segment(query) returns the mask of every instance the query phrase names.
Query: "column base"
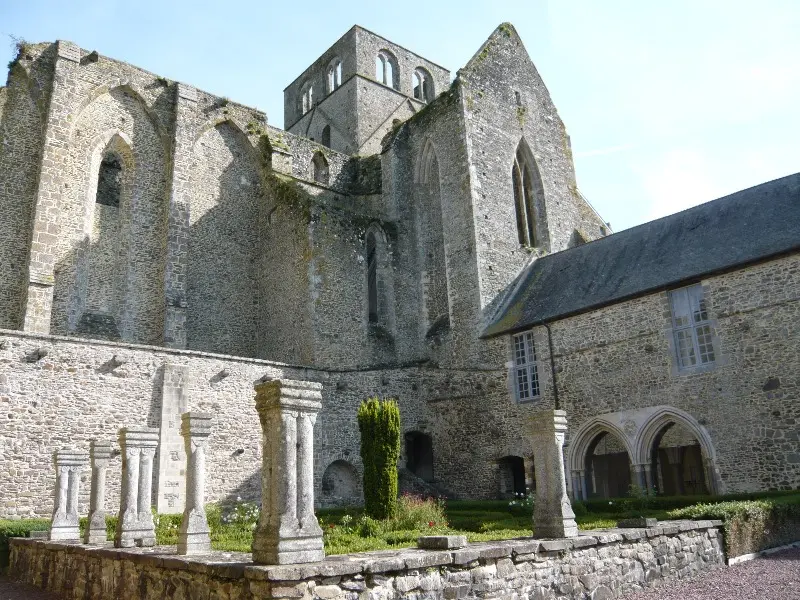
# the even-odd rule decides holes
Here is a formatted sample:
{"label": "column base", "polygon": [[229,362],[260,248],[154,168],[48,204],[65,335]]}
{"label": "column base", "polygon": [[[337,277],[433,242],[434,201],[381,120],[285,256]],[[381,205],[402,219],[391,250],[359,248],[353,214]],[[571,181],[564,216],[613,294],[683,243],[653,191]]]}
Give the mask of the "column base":
{"label": "column base", "polygon": [[73,540],[80,541],[80,530],[77,522],[74,524],[69,523],[57,524],[53,524],[50,529],[49,534],[49,541],[71,541]]}
{"label": "column base", "polygon": [[275,564],[288,564],[318,562],[323,560],[325,556],[322,537],[317,536],[286,538],[281,539],[267,535],[260,535],[256,532],[253,543],[252,551],[254,563],[270,565]]}
{"label": "column base", "polygon": [[535,537],[540,538],[570,538],[578,536],[578,528],[576,522],[572,519],[567,519],[562,522],[542,523],[537,521],[535,532]]}
{"label": "column base", "polygon": [[210,532],[195,532],[193,533],[179,533],[177,545],[177,553],[180,555],[206,554],[211,552]]}
{"label": "column base", "polygon": [[117,535],[114,542],[114,546],[118,548],[128,548],[136,546],[141,547],[154,547],[156,543],[155,533],[151,530],[143,530],[137,529],[123,531]]}
{"label": "column base", "polygon": [[107,541],[106,520],[106,515],[105,511],[89,512],[87,528],[84,534],[84,544],[103,544]]}

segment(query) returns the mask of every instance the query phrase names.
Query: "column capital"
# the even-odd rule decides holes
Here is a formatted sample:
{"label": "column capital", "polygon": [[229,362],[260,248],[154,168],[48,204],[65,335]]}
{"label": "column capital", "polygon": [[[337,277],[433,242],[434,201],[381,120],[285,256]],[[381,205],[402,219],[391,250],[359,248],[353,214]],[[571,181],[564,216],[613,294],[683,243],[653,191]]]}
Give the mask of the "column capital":
{"label": "column capital", "polygon": [[119,440],[121,446],[131,448],[154,448],[158,446],[159,438],[159,428],[154,428],[137,426],[135,427],[127,427],[119,429]]}
{"label": "column capital", "polygon": [[567,429],[567,419],[565,410],[547,410],[535,413],[532,417],[532,425],[534,433],[540,432],[543,433],[565,433]]}
{"label": "column capital", "polygon": [[256,391],[256,410],[260,414],[277,410],[293,410],[305,413],[315,413],[320,411],[322,407],[322,384],[314,382],[283,379],[260,381],[254,386]]}
{"label": "column capital", "polygon": [[95,440],[90,440],[90,450],[89,455],[93,464],[99,461],[107,461],[111,459],[113,452],[113,446],[111,442]]}
{"label": "column capital", "polygon": [[56,451],[54,455],[55,463],[57,467],[84,467],[88,462],[89,455],[85,452],[82,452],[65,448],[61,448]]}
{"label": "column capital", "polygon": [[181,435],[186,436],[207,438],[211,433],[213,417],[211,413],[192,411],[181,414]]}

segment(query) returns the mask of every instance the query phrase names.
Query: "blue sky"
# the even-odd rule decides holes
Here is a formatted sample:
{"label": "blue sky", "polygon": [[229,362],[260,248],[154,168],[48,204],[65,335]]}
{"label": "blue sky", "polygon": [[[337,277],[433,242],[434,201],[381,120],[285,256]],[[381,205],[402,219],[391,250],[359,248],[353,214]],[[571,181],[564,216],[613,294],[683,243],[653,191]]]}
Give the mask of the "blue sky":
{"label": "blue sky", "polygon": [[499,22],[513,22],[550,91],[571,136],[579,188],[617,231],[767,180],[800,171],[800,3],[795,0],[765,0],[756,4],[739,0],[673,0],[669,2],[570,0],[469,0],[457,2],[289,2],[230,0],[225,2],[84,0],[77,2],[34,0],[0,0],[0,65],[13,58],[10,34],[34,42],[66,38],[100,53],[267,111],[270,124],[283,126],[282,89],[355,22],[417,52],[455,72],[466,63]]}

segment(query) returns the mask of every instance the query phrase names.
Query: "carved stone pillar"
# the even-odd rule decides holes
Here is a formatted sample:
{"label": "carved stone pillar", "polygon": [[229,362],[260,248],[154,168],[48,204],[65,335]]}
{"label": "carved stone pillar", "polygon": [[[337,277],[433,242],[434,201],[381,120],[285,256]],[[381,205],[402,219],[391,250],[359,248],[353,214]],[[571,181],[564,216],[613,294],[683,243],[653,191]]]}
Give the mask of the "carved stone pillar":
{"label": "carved stone pillar", "polygon": [[263,436],[262,509],[253,542],[253,562],[261,564],[287,564],[321,561],[324,557],[322,532],[314,513],[313,482],[313,428],[317,414],[321,408],[321,384],[303,381],[275,380],[256,384],[256,407],[261,423]]}
{"label": "carved stone pillar", "polygon": [[151,510],[152,474],[153,456],[158,445],[159,433],[158,428],[137,427],[120,429],[120,444],[122,451],[122,486],[119,516],[115,541],[115,547],[150,546],[155,545],[155,533]]}
{"label": "carved stone pillar", "polygon": [[561,410],[541,412],[534,416],[533,431],[533,443],[537,485],[534,509],[534,524],[536,536],[557,538],[574,537],[579,534],[566,488],[563,452],[563,447],[567,424],[565,411]]}
{"label": "carved stone pillar", "polygon": [[205,454],[208,438],[211,432],[211,415],[207,413],[189,412],[181,414],[181,433],[184,439],[187,459],[185,506],[178,538],[177,552],[183,555],[207,553],[211,551],[210,532],[204,508],[205,472]]}
{"label": "carved stone pillar", "polygon": [[106,474],[112,452],[112,445],[107,442],[92,440],[90,444],[90,457],[92,473],[89,516],[88,514],[88,523],[84,535],[84,544],[103,544],[107,541],[106,528],[105,493]]}
{"label": "carved stone pillar", "polygon": [[60,448],[54,455],[57,481],[56,479],[54,510],[49,535],[49,540],[80,540],[78,506],[80,472],[87,462],[87,453]]}

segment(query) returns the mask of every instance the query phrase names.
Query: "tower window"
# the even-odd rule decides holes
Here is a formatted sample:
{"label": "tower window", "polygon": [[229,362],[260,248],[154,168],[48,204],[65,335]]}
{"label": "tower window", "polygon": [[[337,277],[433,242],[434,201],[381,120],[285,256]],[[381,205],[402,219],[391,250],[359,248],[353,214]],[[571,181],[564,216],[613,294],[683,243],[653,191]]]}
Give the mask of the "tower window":
{"label": "tower window", "polygon": [[331,130],[330,125],[325,125],[322,131],[321,138],[321,143],[325,146],[331,148]]}
{"label": "tower window", "polygon": [[396,60],[392,54],[385,50],[382,50],[377,54],[375,63],[376,69],[376,80],[381,83],[397,90],[399,80]]}
{"label": "tower window", "polygon": [[120,161],[114,154],[108,154],[103,159],[99,169],[97,190],[96,197],[96,203],[119,208],[122,182],[122,166]]}
{"label": "tower window", "polygon": [[424,69],[420,67],[415,70],[412,78],[413,94],[414,98],[426,103],[430,102],[434,98],[433,81],[431,75]]}
{"label": "tower window", "polygon": [[379,319],[378,308],[377,268],[377,251],[375,235],[373,232],[369,232],[366,239],[367,269],[368,320],[371,323],[377,323]]}
{"label": "tower window", "polygon": [[535,247],[542,244],[537,235],[537,212],[544,209],[537,205],[537,195],[541,195],[541,184],[537,167],[530,156],[524,151],[527,147],[521,142],[516,154],[512,169],[512,177],[517,229],[518,233],[518,240],[521,245],[529,247]]}
{"label": "tower window", "polygon": [[305,84],[301,90],[301,109],[303,115],[307,113],[313,106],[313,85],[309,84]]}
{"label": "tower window", "polygon": [[337,58],[331,64],[328,69],[327,76],[327,90],[329,94],[336,89],[341,86],[342,68],[341,60]]}

